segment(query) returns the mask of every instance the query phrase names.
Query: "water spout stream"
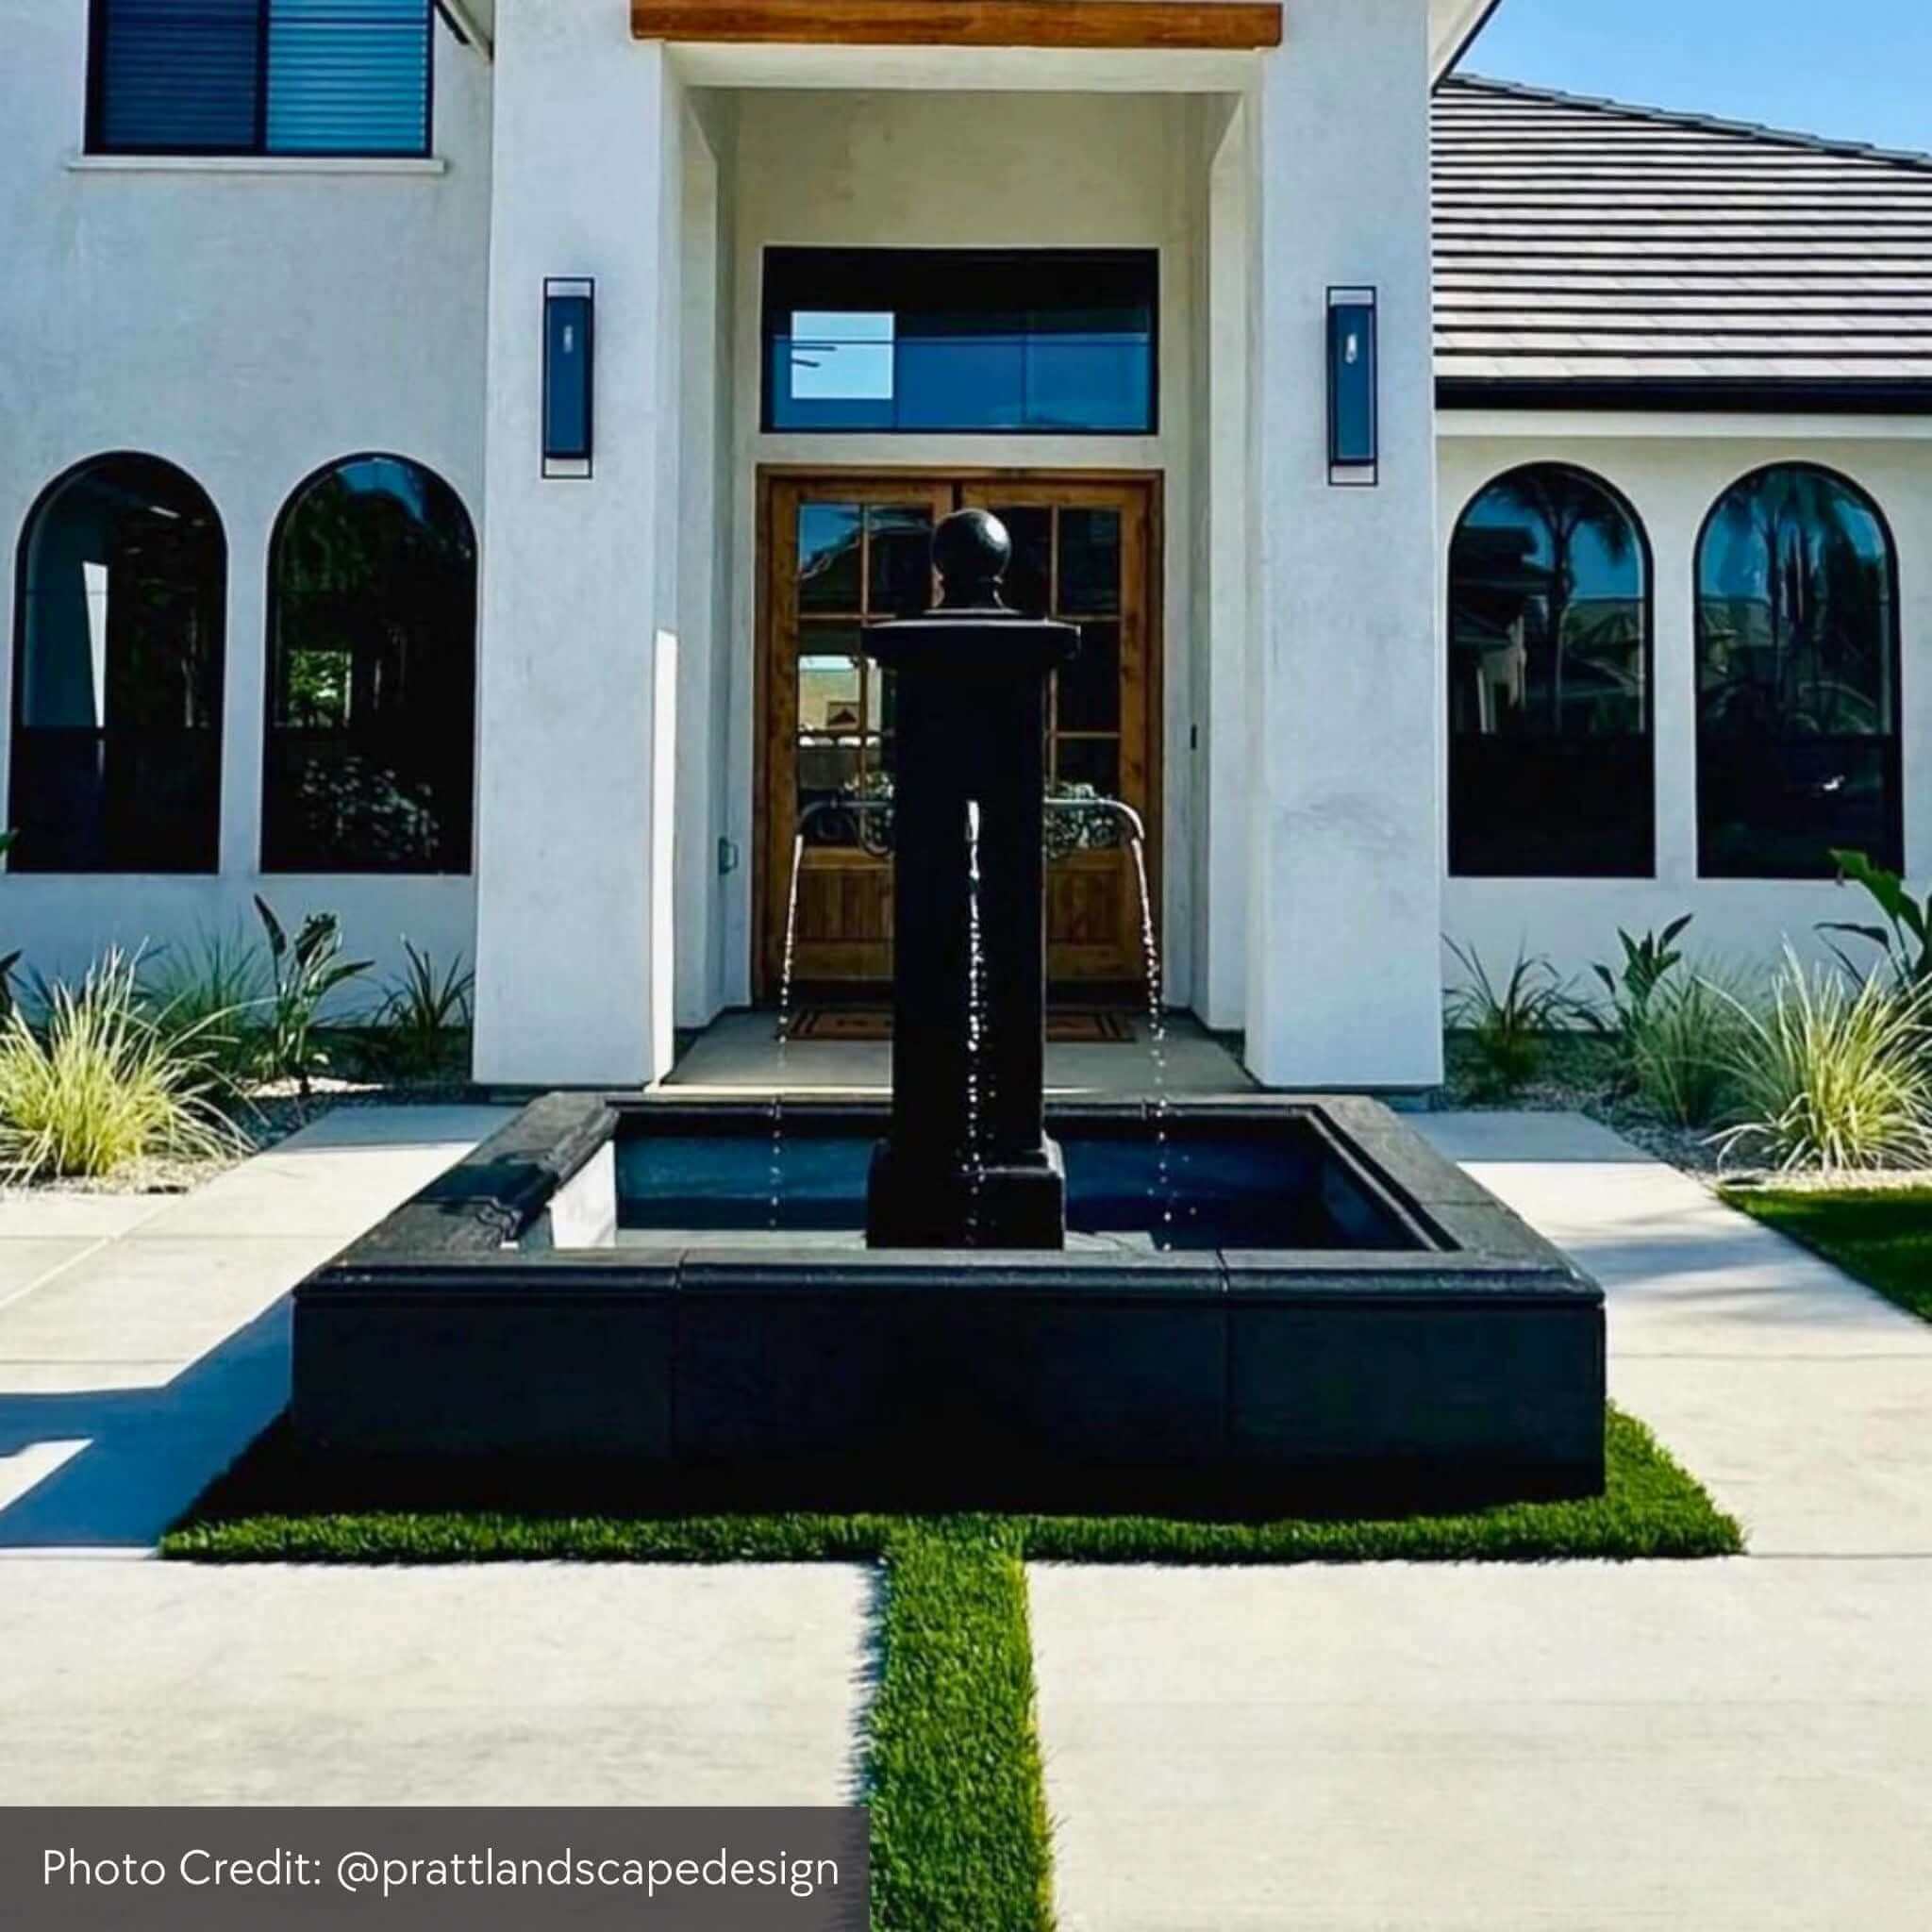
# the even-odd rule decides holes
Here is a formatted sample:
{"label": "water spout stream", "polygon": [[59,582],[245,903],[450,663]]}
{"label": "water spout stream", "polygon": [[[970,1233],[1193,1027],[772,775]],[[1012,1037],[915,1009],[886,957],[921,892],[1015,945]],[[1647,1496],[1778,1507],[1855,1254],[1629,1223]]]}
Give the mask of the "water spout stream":
{"label": "water spout stream", "polygon": [[986,1091],[988,1009],[985,952],[982,922],[980,849],[981,809],[978,801],[969,801],[966,808],[968,971],[966,1027],[967,1031],[966,1145],[962,1153],[969,1184],[965,1234],[968,1247],[978,1247],[980,1205],[987,1169],[985,1137],[989,1095]]}
{"label": "water spout stream", "polygon": [[1171,1107],[1168,1091],[1167,1041],[1162,965],[1153,911],[1143,835],[1138,833],[1129,841],[1140,898],[1141,936],[1147,994],[1150,1049],[1154,1088],[1153,1103],[1157,1162],[1153,1200],[1161,1219],[1156,1247],[1168,1248],[1173,1245],[1176,1201],[1171,1171],[1170,1122]]}
{"label": "water spout stream", "polygon": [[780,1222],[784,1174],[784,1095],[787,1084],[795,956],[796,929],[802,863],[807,836],[802,823],[794,840],[789,889],[776,1028],[777,1072],[771,1110],[772,1131],[769,1180],[770,1185],[769,1225],[775,1232]]}
{"label": "water spout stream", "polygon": [[1121,800],[1100,797],[1045,800],[1048,809],[1111,814],[1123,824],[1132,859],[1138,894],[1153,1088],[1153,1114],[1158,1165],[1150,1197],[1160,1220],[1156,1243],[1164,1249],[1174,1245],[1178,1191],[1174,1183],[1170,1128],[1172,1105],[1169,1090],[1168,1040],[1164,995],[1164,969],[1156,924],[1146,856],[1147,836],[1145,824],[1140,813]]}

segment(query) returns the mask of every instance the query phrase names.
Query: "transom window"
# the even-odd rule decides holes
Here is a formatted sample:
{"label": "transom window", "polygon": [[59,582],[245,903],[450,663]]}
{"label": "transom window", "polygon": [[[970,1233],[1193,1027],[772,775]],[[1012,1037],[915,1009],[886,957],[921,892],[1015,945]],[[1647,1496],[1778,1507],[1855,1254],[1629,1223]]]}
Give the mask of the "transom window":
{"label": "transom window", "polygon": [[433,0],[92,0],[88,147],[101,153],[423,156],[430,149]]}
{"label": "transom window", "polygon": [[1833,849],[1856,849],[1887,867],[1903,869],[1897,575],[1892,541],[1876,506],[1856,484],[1813,465],[1790,463],[1757,472],[1727,491],[1707,522],[1697,555],[1698,788],[1700,872],[1709,877],[1807,878],[1834,874]]}
{"label": "transom window", "polygon": [[1539,464],[1513,471],[1489,485],[1467,510],[1455,534],[1450,559],[1449,691],[1450,694],[1449,816],[1451,872],[1471,876],[1643,876],[1653,872],[1655,824],[1651,696],[1651,596],[1646,541],[1633,510],[1601,480],[1567,465]]}
{"label": "transom window", "polygon": [[1147,434],[1157,427],[1158,256],[1152,251],[775,250],[766,250],[763,308],[765,355],[764,427],[769,431],[994,432]]}

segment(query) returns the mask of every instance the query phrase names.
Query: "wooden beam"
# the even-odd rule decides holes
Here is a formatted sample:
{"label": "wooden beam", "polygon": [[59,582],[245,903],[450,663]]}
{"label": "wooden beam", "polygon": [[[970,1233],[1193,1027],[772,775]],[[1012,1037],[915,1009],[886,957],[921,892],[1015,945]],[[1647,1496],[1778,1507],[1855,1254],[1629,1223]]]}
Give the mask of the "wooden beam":
{"label": "wooden beam", "polygon": [[1241,50],[1278,46],[1283,38],[1282,7],[1274,0],[632,0],[632,27],[635,38],[706,42],[1112,49]]}

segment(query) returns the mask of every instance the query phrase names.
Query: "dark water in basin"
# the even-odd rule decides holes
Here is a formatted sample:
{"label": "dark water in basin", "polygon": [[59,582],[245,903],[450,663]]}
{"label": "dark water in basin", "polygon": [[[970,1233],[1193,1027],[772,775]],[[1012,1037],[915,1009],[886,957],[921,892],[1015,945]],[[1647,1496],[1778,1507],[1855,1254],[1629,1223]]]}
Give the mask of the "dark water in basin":
{"label": "dark water in basin", "polygon": [[[1056,1124],[1051,1128],[1065,1154],[1070,1236],[1175,1249],[1414,1249],[1419,1240],[1307,1122],[1290,1118],[1261,1128],[1175,1120],[1169,1126],[1165,1158],[1152,1124]],[[639,1131],[618,1141],[619,1224],[623,1230],[863,1236],[867,1175],[878,1125],[827,1126],[810,1122],[786,1130],[774,1204],[768,1121],[720,1131]]]}

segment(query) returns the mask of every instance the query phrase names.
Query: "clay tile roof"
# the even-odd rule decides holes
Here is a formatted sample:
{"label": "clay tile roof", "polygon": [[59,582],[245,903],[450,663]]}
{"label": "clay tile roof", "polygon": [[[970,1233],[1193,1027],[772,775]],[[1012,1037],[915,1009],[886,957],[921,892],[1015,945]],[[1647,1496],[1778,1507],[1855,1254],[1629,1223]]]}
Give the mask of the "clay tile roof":
{"label": "clay tile roof", "polygon": [[1438,90],[1434,112],[1436,358],[1445,404],[1658,404],[1932,409],[1932,159],[1680,113],[1635,108],[1470,76],[1453,76]]}

